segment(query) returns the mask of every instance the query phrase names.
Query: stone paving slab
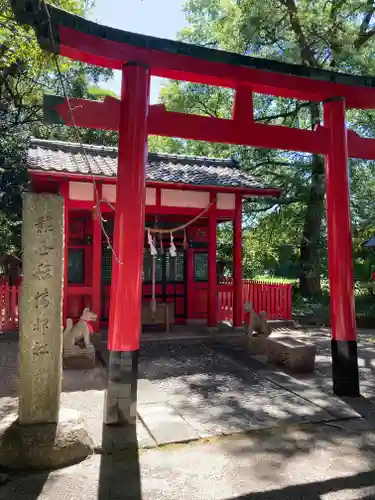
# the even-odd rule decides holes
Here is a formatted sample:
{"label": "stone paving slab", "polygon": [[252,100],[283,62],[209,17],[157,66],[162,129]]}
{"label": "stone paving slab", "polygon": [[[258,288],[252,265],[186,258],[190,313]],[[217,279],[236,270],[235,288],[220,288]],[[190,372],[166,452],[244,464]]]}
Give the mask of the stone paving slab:
{"label": "stone paving slab", "polygon": [[300,397],[318,406],[329,413],[335,418],[360,418],[359,413],[349,406],[349,404],[333,394],[330,394],[316,386],[316,381],[313,376],[305,377],[294,376],[269,366],[267,363],[267,356],[261,355],[251,356],[240,349],[225,345],[215,344],[212,348],[227,356],[232,359],[239,361],[242,365],[250,370],[259,374],[263,377],[270,381]]}
{"label": "stone paving slab", "polygon": [[[235,361],[207,347],[200,345],[188,346],[172,344],[158,347],[150,347],[140,360],[140,374],[151,381],[154,387],[165,395],[165,399],[201,437],[230,434],[287,423],[331,421],[337,418],[324,408],[264,377],[244,367]],[[322,394],[312,394],[317,398]]]}
{"label": "stone paving slab", "polygon": [[137,397],[138,405],[145,404],[160,403],[164,403],[166,400],[166,395],[161,391],[150,381],[146,379],[138,379],[138,392]]}
{"label": "stone paving slab", "polygon": [[138,415],[147,429],[158,445],[191,441],[199,438],[199,434],[190,426],[174,408],[167,404],[158,403],[156,404],[138,405]]}
{"label": "stone paving slab", "polygon": [[[93,390],[70,393],[65,392],[61,394],[61,406],[68,407],[74,409],[80,412],[85,421],[88,431],[92,437],[97,448],[103,448],[103,434],[106,427],[103,427],[103,419],[105,391],[103,390],[97,391]],[[136,432],[139,448],[145,448],[156,446],[154,441],[139,419],[136,426]],[[116,435],[118,440],[122,442],[128,440],[130,445],[134,442],[135,436],[122,434],[120,429]],[[109,433],[107,438],[111,441],[111,436]],[[119,442],[118,447],[121,447]]]}

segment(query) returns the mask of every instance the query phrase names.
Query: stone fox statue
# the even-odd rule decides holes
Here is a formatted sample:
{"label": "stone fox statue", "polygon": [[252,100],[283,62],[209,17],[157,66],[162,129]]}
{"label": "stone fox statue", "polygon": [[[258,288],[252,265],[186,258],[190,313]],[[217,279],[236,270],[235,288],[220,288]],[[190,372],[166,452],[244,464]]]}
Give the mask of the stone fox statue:
{"label": "stone fox statue", "polygon": [[261,337],[268,337],[271,333],[271,329],[270,325],[266,322],[266,311],[261,311],[258,315],[255,311],[251,302],[246,301],[244,305],[244,309],[245,313],[250,313],[250,321],[248,324],[244,324],[246,334],[250,337],[254,336],[258,338]]}
{"label": "stone fox statue", "polygon": [[93,332],[93,328],[89,322],[96,321],[97,317],[97,314],[93,312],[88,308],[85,308],[82,313],[80,318],[74,327],[73,322],[71,318],[67,318],[66,323],[66,327],[63,334],[63,345],[64,349],[70,349],[76,345],[79,340],[83,339],[86,348],[92,345],[91,341],[90,336]]}

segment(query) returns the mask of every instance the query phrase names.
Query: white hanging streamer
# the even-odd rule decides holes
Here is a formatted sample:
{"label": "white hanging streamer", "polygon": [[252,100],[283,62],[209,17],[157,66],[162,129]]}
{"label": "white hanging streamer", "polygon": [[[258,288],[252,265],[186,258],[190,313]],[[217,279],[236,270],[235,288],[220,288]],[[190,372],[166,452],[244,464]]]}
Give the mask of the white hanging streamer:
{"label": "white hanging streamer", "polygon": [[148,242],[150,249],[150,253],[152,256],[152,294],[151,305],[152,317],[153,321],[155,319],[156,305],[155,282],[156,280],[156,261],[157,251],[150,229],[148,229]]}
{"label": "white hanging streamer", "polygon": [[154,241],[152,237],[150,229],[148,229],[148,243],[150,248],[150,252],[153,257],[155,257],[157,254],[157,252]]}
{"label": "white hanging streamer", "polygon": [[160,247],[160,254],[163,255],[164,253],[163,240],[162,235],[163,234],[159,233]]}
{"label": "white hanging streamer", "polygon": [[169,252],[171,257],[176,257],[177,251],[176,253],[176,248],[174,242],[174,238],[172,232],[170,234],[170,245]]}
{"label": "white hanging streamer", "polygon": [[152,295],[151,304],[152,318],[153,322],[155,318],[156,306],[156,292],[155,288],[156,282],[156,257],[157,256],[153,255],[152,262]]}

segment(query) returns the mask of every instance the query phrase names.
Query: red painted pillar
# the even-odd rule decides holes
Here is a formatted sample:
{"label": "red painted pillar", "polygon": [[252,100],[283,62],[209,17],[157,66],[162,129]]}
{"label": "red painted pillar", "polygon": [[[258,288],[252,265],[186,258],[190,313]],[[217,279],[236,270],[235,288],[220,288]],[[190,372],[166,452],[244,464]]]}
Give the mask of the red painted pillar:
{"label": "red painted pillar", "polygon": [[210,203],[213,203],[209,210],[208,217],[208,238],[209,240],[208,257],[208,327],[216,327],[217,323],[217,283],[216,260],[217,238],[216,232],[217,228],[216,203],[215,198],[215,193],[210,193]]}
{"label": "red painted pillar", "polygon": [[242,264],[242,197],[240,194],[236,194],[235,203],[235,212],[233,224],[233,326],[238,327],[242,326],[243,300]]}
{"label": "red painted pillar", "polygon": [[252,90],[250,86],[244,85],[239,85],[236,89],[235,94],[232,115],[233,120],[240,122],[245,126],[254,121],[253,114],[253,99]]}
{"label": "red painted pillar", "polygon": [[130,63],[125,65],[122,70],[122,83],[120,117],[116,204],[114,235],[114,249],[109,326],[108,340],[109,356],[109,378],[106,399],[105,424],[136,424],[136,404],[138,357],[141,328],[142,277],[145,215],[145,170],[147,158],[147,120],[149,100],[149,86],[150,80],[148,68]]}
{"label": "red painted pillar", "polygon": [[332,358],[333,388],[336,395],[343,396],[359,396],[359,385],[356,332],[354,296],[354,284],[352,254],[352,244],[348,166],[348,157],[345,100],[338,98],[334,98],[324,103],[324,124],[330,131],[330,152],[326,157],[326,199],[329,267],[331,321],[332,335]]}
{"label": "red painted pillar", "polygon": [[68,268],[69,246],[69,182],[67,181],[60,184],[60,194],[64,199],[64,269],[63,292],[63,326],[66,327],[66,322],[68,310]]}
{"label": "red painted pillar", "polygon": [[[99,217],[95,216],[93,222],[92,254],[92,291],[92,309],[97,315],[97,321],[95,327],[96,332],[100,330],[101,308],[101,269],[102,247],[102,231],[100,219]],[[97,184],[98,198],[101,199],[101,185]]]}

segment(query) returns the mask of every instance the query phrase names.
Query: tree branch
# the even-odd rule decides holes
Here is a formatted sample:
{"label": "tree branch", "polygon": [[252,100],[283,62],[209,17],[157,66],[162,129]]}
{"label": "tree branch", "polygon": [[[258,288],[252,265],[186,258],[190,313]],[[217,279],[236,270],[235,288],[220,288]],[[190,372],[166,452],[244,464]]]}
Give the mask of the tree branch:
{"label": "tree branch", "polygon": [[295,0],[279,0],[287,9],[291,26],[296,37],[300,52],[302,63],[307,64],[313,67],[317,66],[317,62],[314,55],[313,51],[309,47],[305,36],[303,32],[301,24],[299,19],[298,12]]}
{"label": "tree branch", "polygon": [[375,7],[373,1],[374,0],[367,0],[367,9],[363,16],[359,31],[358,37],[354,45],[357,50],[361,48],[375,33],[375,28],[369,29],[371,20],[375,11]]}
{"label": "tree branch", "polygon": [[278,114],[261,117],[257,118],[256,121],[264,121],[269,122],[276,119],[281,118],[293,117],[296,116],[299,111],[304,108],[310,106],[310,103],[301,103],[296,105],[296,106],[293,110],[282,113],[278,113]]}

